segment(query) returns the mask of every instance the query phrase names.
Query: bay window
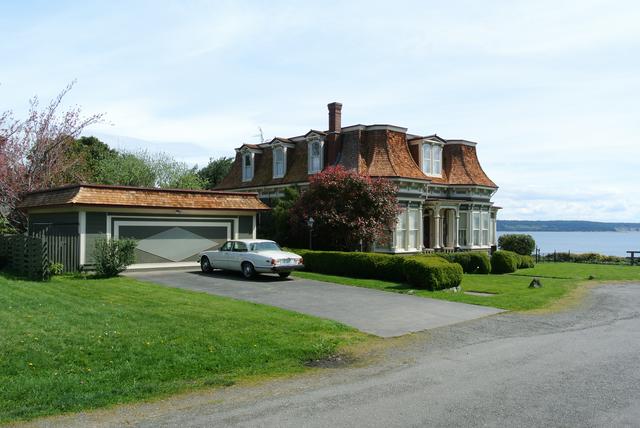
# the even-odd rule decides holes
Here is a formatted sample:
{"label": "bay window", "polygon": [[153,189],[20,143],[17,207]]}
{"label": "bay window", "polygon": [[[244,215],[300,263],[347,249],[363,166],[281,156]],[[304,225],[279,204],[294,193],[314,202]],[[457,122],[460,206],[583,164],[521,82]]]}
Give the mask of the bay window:
{"label": "bay window", "polygon": [[459,216],[458,237],[458,244],[461,246],[467,246],[468,244],[467,234],[468,226],[468,213],[464,212],[460,212]]}
{"label": "bay window", "polygon": [[489,212],[483,212],[481,213],[482,219],[482,244],[485,245],[489,245]]}
{"label": "bay window", "polygon": [[480,245],[481,241],[480,240],[480,212],[473,212],[472,215],[473,240],[473,245]]}
{"label": "bay window", "polygon": [[405,249],[406,243],[405,236],[407,227],[406,216],[406,209],[402,209],[398,216],[396,227],[396,243],[395,247],[398,249]]}

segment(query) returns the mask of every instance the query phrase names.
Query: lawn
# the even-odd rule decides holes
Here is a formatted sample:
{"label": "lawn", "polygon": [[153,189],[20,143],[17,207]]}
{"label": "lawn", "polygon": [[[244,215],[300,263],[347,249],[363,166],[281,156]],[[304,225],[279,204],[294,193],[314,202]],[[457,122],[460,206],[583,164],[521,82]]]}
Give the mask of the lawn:
{"label": "lawn", "polygon": [[[595,281],[640,281],[640,266],[600,265],[569,263],[541,263],[530,269],[522,269],[513,274],[501,275],[477,275],[465,274],[461,284],[462,292],[439,291],[433,292],[425,290],[412,289],[409,285],[379,280],[350,278],[306,272],[295,272],[296,276],[339,284],[377,289],[394,292],[414,294],[420,296],[494,307],[510,310],[527,310],[544,308],[566,296],[568,292],[589,281],[589,277],[593,276]],[[544,287],[538,289],[527,288],[533,277],[540,277]],[[464,294],[468,292],[490,293],[490,296],[483,296]]]}
{"label": "lawn", "polygon": [[229,385],[237,381],[304,371],[306,361],[330,356],[343,346],[366,340],[367,336],[341,324],[275,308],[145,283],[122,277],[111,279],[93,280],[58,277],[47,283],[15,280],[0,274],[0,422],[80,410],[160,396],[200,387]]}

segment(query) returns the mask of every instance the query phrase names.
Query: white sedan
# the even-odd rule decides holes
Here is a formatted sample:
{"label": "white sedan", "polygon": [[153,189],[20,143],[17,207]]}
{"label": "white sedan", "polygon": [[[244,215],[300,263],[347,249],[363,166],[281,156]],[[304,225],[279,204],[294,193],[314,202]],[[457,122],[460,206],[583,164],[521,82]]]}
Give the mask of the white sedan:
{"label": "white sedan", "polygon": [[257,273],[278,273],[280,277],[285,278],[289,276],[291,271],[304,268],[302,257],[294,253],[282,251],[276,242],[268,240],[249,239],[227,241],[216,251],[205,251],[200,254],[200,264],[203,272],[209,273],[216,269],[240,271],[247,278],[251,278]]}

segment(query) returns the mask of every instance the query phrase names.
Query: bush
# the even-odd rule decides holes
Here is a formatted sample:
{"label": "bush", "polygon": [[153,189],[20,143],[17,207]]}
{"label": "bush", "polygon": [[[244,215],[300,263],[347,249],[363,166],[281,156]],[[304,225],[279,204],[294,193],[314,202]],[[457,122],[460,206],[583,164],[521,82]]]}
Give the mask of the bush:
{"label": "bush", "polygon": [[413,286],[417,288],[425,288],[433,291],[456,287],[462,282],[463,270],[459,264],[455,263],[451,263],[444,259],[437,257],[428,257],[414,256],[412,257],[405,257],[404,266],[406,281]]}
{"label": "bush", "polygon": [[481,274],[487,274],[491,272],[491,262],[488,253],[476,251],[472,252],[467,250],[467,252],[445,253],[438,253],[439,256],[453,263],[457,263],[462,266],[464,273]]}
{"label": "bush", "polygon": [[126,239],[114,240],[98,239],[95,244],[94,256],[95,262],[95,270],[97,275],[103,277],[110,277],[117,276],[120,272],[124,271],[126,267],[134,263],[135,259],[134,251],[137,244],[136,240]]}
{"label": "bush", "polygon": [[306,270],[319,273],[342,276],[377,279],[399,282],[407,282],[416,287],[436,290],[458,286],[462,279],[462,267],[437,256],[404,256],[374,253],[325,251],[291,250],[303,257]]}
{"label": "bush", "polygon": [[528,255],[518,255],[518,269],[523,269],[536,267],[532,256]]}
{"label": "bush", "polygon": [[61,263],[51,263],[49,267],[49,271],[51,275],[61,275],[64,271],[64,265]]}
{"label": "bush", "polygon": [[518,268],[520,261],[519,255],[510,251],[500,250],[494,252],[491,257],[491,269],[492,273],[497,274],[501,274],[515,272]]}
{"label": "bush", "polygon": [[511,251],[521,255],[531,255],[535,249],[536,243],[532,236],[527,234],[506,234],[499,237],[498,241],[498,245],[501,250]]}

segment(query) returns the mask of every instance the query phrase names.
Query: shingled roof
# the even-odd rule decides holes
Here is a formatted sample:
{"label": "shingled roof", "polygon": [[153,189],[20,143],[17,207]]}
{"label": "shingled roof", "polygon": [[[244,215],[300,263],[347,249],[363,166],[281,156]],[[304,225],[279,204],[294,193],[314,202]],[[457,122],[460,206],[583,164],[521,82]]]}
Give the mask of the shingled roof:
{"label": "shingled roof", "polygon": [[70,206],[134,207],[149,208],[189,209],[204,210],[266,210],[270,208],[260,201],[255,193],[240,193],[213,191],[147,188],[122,186],[112,186],[88,184],[78,184],[33,192],[25,194],[18,208],[26,210],[34,208]]}
{"label": "shingled roof", "polygon": [[[445,185],[473,185],[497,188],[496,184],[488,177],[480,165],[477,155],[475,143],[464,140],[446,140],[435,135],[427,137],[413,136],[407,140],[407,134],[394,129],[377,129],[369,131],[366,126],[359,124],[359,128],[339,134],[339,142],[342,152],[340,163],[347,168],[357,168],[360,173],[378,177],[418,179]],[[281,178],[273,178],[272,169],[272,149],[269,144],[260,144],[261,153],[255,153],[254,176],[250,181],[242,182],[242,162],[241,153],[237,153],[236,158],[228,174],[219,185],[217,189],[236,189],[308,182],[308,146],[306,140],[288,140],[296,145],[288,151],[286,174]],[[417,139],[436,139],[444,143],[442,171],[442,177],[427,176],[423,173],[418,163],[419,154],[417,145],[409,146],[408,142]]]}

